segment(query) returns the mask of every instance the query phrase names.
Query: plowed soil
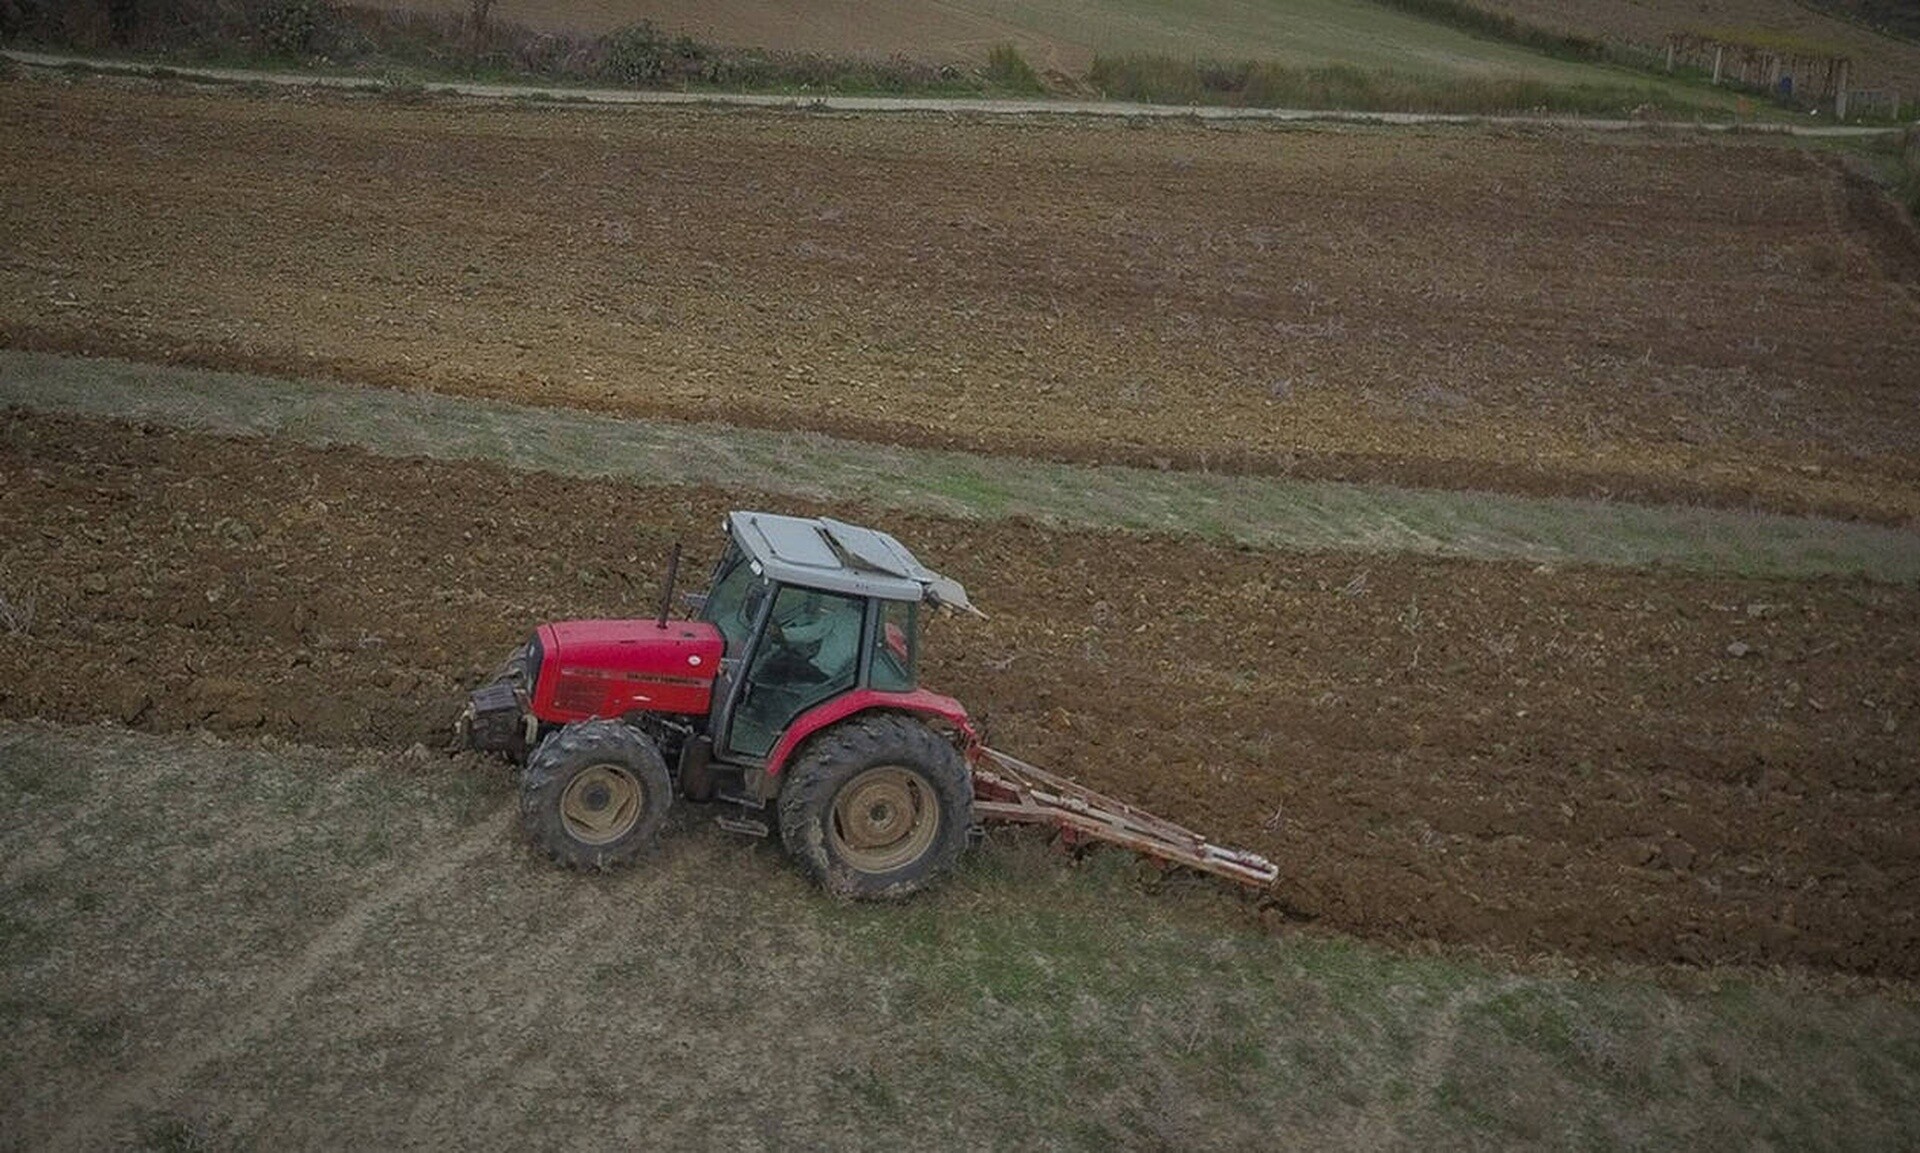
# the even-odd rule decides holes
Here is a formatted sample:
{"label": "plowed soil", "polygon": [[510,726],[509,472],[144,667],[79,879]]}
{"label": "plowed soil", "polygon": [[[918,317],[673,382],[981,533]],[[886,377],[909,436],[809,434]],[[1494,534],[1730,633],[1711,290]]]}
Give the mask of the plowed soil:
{"label": "plowed soil", "polygon": [[[888,515],[887,524],[934,565],[965,580],[992,621],[937,624],[928,679],[968,701],[996,744],[1274,858],[1283,877],[1271,897],[1283,913],[1367,936],[1654,961],[1791,963],[1858,973],[1920,977],[1920,775],[1919,594],[1908,588],[1839,581],[1784,583],[1415,559],[1258,553],[1184,542]],[[14,630],[0,629],[0,715],[74,721],[108,716],[141,728],[275,733],[327,744],[397,746],[439,741],[461,693],[538,618],[651,612],[667,543],[684,537],[700,570],[723,508],[757,502],[752,495],[640,487],[179,433],[12,412],[0,422],[0,586]]]}
{"label": "plowed soil", "polygon": [[1920,243],[1888,203],[1830,159],[1773,143],[1443,129],[1387,132],[971,121],[654,109],[630,112],[196,92],[151,85],[20,81],[0,85],[0,344],[293,373],[555,404],[1069,458],[1628,498],[1678,498],[1904,521],[1920,515]]}

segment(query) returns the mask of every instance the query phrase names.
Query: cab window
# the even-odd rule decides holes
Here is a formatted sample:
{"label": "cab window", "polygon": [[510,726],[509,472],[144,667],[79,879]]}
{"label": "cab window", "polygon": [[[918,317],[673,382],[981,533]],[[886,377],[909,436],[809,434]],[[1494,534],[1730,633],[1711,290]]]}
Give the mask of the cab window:
{"label": "cab window", "polygon": [[871,688],[884,691],[911,691],[916,685],[917,602],[903,601],[880,601],[879,626],[874,632],[870,681]]}
{"label": "cab window", "polygon": [[700,618],[717,626],[723,634],[726,654],[734,657],[743,651],[750,637],[755,615],[763,600],[766,584],[753,570],[745,555],[736,547],[730,547],[718,568],[719,573],[701,610]]}
{"label": "cab window", "polygon": [[765,631],[751,663],[744,691],[733,713],[728,743],[731,752],[764,757],[793,720],[805,711],[856,687],[865,605],[860,598],[790,586],[780,588],[770,611]]}

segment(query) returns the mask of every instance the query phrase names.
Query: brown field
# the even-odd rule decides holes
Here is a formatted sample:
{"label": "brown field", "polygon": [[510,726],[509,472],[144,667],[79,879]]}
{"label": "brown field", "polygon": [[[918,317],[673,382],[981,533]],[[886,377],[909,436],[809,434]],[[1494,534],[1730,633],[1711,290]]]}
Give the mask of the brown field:
{"label": "brown field", "polygon": [[[929,679],[967,700],[995,743],[1274,858],[1284,878],[1271,897],[1280,916],[1391,941],[1428,940],[1601,959],[1786,964],[1903,978],[1920,977],[1920,808],[1915,805],[1920,601],[1911,589],[1844,581],[1774,582],[1422,559],[1261,553],[1144,537],[1061,534],[1021,524],[948,521],[887,513],[886,524],[970,587],[993,619],[939,625]],[[723,507],[779,499],[552,477],[14,413],[0,423],[0,489],[10,530],[0,553],[0,588],[37,601],[31,637],[0,644],[0,716],[273,734],[321,744],[437,745],[460,694],[537,619],[650,611],[667,543],[687,539],[699,572]]]}
{"label": "brown field", "polygon": [[1836,512],[1900,524],[1920,513],[1920,244],[1892,206],[1834,158],[1771,143],[1466,131],[1307,131],[651,110],[644,113],[397,103],[369,99],[217,95],[133,85],[0,84],[0,204],[9,238],[0,273],[0,343],[294,373],[517,400],[1085,460]]}

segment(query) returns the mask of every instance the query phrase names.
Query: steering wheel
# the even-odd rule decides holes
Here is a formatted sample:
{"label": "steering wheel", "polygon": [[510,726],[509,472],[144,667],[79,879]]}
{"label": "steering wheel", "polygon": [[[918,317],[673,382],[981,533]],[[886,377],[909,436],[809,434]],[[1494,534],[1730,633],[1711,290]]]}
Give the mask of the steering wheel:
{"label": "steering wheel", "polygon": [[783,619],[770,618],[768,628],[770,638],[778,644],[804,656],[810,656],[818,649],[823,636],[795,638],[789,634],[789,630],[800,632],[824,620],[827,612],[826,606],[818,601],[799,605]]}

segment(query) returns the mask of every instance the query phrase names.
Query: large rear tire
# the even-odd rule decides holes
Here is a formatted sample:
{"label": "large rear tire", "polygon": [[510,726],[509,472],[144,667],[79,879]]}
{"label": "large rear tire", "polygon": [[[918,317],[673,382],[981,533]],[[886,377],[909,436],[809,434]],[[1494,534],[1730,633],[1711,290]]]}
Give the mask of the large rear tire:
{"label": "large rear tire", "polygon": [[862,899],[900,898],[920,890],[954,866],[965,845],[972,818],[972,783],[967,768],[954,748],[918,721],[899,715],[884,714],[850,719],[815,740],[789,771],[778,801],[783,844],[807,874],[833,894]]}
{"label": "large rear tire", "polygon": [[521,779],[521,809],[523,824],[530,839],[552,859],[571,868],[602,870],[628,864],[653,845],[671,801],[671,782],[666,765],[654,742],[633,728],[617,721],[595,720],[565,726],[542,741],[529,758]]}

